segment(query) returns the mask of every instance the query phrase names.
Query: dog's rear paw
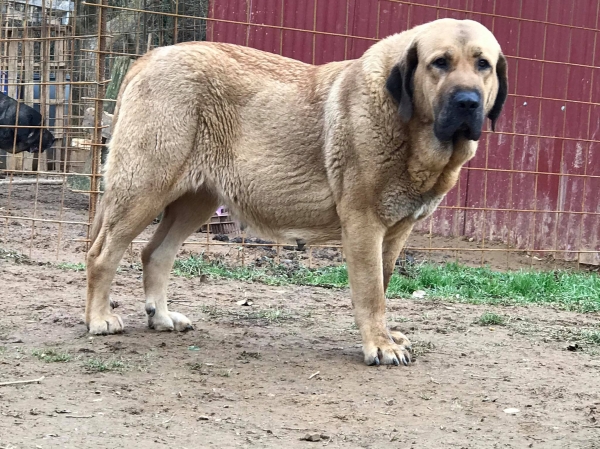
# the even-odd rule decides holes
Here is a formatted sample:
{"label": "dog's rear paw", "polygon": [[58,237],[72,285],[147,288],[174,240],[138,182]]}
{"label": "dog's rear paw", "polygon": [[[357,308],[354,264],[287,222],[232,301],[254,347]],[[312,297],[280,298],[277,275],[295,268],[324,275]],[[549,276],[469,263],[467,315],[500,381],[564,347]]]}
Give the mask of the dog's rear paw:
{"label": "dog's rear paw", "polygon": [[405,335],[398,331],[392,330],[390,330],[389,333],[395,343],[406,348],[410,350],[411,346],[411,344],[409,340]]}
{"label": "dog's rear paw", "polygon": [[152,329],[159,331],[174,331],[184,332],[190,330],[194,330],[191,321],[183,314],[175,312],[170,312],[166,315],[160,315],[153,312],[152,314],[148,313],[148,326]]}
{"label": "dog's rear paw", "polygon": [[122,320],[119,315],[113,314],[111,313],[106,315],[94,318],[88,323],[88,329],[90,334],[99,335],[114,334],[123,332],[124,326]]}
{"label": "dog's rear paw", "polygon": [[409,353],[410,342],[404,335],[399,332],[390,332],[389,336],[382,336],[375,338],[371,341],[363,344],[364,360],[367,365],[394,365],[398,366],[402,364],[406,366],[411,362],[410,351]]}
{"label": "dog's rear paw", "polygon": [[180,313],[174,312],[169,312],[169,315],[172,321],[174,326],[174,330],[181,332],[184,332],[190,330],[194,330],[191,321],[184,315]]}

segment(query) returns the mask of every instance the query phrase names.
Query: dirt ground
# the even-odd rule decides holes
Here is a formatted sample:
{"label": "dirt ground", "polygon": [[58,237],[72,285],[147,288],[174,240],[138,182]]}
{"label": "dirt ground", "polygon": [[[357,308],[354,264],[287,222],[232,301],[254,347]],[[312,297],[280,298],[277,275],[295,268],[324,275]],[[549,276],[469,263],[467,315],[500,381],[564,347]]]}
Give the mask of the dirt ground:
{"label": "dirt ground", "polygon": [[[85,272],[60,269],[47,261],[58,261],[83,262],[85,230],[84,225],[64,225],[60,233],[54,223],[37,223],[32,236],[31,223],[17,218],[2,222],[0,248],[28,253],[30,246],[32,261],[0,256],[0,382],[41,379],[39,383],[0,386],[0,448],[160,447],[195,448],[261,447],[426,448],[600,448],[600,348],[581,337],[586,330],[599,330],[600,314],[579,314],[538,307],[490,307],[408,299],[389,300],[388,320],[412,338],[416,359],[410,367],[367,367],[362,364],[359,333],[354,324],[348,291],[305,287],[277,287],[220,280],[172,278],[169,286],[170,309],[186,314],[195,323],[195,330],[182,334],[153,332],[146,327],[141,276],[133,248],[117,274],[112,293],[127,329],[124,335],[89,337],[83,324]],[[38,189],[36,217],[86,222],[87,198],[67,193],[61,210],[60,189],[50,186]],[[31,216],[35,188],[21,187],[12,192],[9,207],[6,189],[0,191],[0,215]],[[480,326],[476,319],[489,310],[509,318],[506,326]],[[510,264],[550,264],[515,253],[510,255]],[[325,249],[314,263],[336,263],[340,254]],[[234,261],[240,257],[238,249],[210,247]],[[261,258],[269,251],[249,248],[246,257]],[[280,258],[307,257],[305,253],[282,250]],[[473,245],[477,242],[439,239],[441,243]],[[252,299],[252,307],[236,304],[242,298]],[[414,236],[412,242],[429,241],[428,236]],[[413,252],[416,260],[424,260],[426,252]],[[197,251],[200,247],[190,246],[184,251]],[[193,238],[206,239],[200,232]]]}

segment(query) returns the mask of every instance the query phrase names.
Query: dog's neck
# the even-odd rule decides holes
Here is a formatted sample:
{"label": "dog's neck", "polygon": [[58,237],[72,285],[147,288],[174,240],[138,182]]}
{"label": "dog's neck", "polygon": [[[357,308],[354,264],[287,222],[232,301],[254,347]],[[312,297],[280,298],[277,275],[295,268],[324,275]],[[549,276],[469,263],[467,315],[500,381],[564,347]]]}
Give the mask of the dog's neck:
{"label": "dog's neck", "polygon": [[[461,138],[451,142],[441,142],[435,137],[432,126],[424,126],[420,123],[416,123],[416,119],[405,125],[409,128],[408,133],[411,137],[408,150],[407,170],[417,185],[421,186],[422,192],[430,190],[438,183],[438,179],[443,173],[458,172],[462,166],[474,156],[477,148],[477,142],[472,141]],[[437,194],[445,194],[454,184],[450,185],[445,184]]]}

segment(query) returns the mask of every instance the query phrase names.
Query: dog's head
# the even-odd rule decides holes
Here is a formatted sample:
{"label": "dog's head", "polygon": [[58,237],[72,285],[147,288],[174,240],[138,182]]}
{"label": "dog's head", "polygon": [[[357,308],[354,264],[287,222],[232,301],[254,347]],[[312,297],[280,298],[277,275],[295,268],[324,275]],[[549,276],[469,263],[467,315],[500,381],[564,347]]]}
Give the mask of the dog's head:
{"label": "dog's head", "polygon": [[445,142],[458,139],[479,140],[486,115],[491,121],[493,131],[507,96],[508,89],[506,60],[501,51],[500,46],[491,32],[479,23],[469,20],[440,19],[424,26],[417,32],[392,69],[386,84],[388,91],[399,104],[399,114],[406,123],[413,117],[432,123],[435,136]]}
{"label": "dog's head", "polygon": [[[52,147],[57,139],[48,129],[32,128],[20,128],[17,134],[16,144],[13,149],[13,137],[11,135],[7,142],[2,142],[0,148],[4,149],[10,152],[19,153],[24,151],[28,151],[32,153],[42,152]],[[41,143],[40,140],[40,133],[41,135]]]}
{"label": "dog's head", "polygon": [[[41,146],[41,150],[42,152],[52,147],[57,140],[51,132],[46,129],[42,129]],[[37,132],[38,138],[37,140],[36,138],[30,150],[32,152],[38,152],[40,148],[39,143],[39,132]]]}

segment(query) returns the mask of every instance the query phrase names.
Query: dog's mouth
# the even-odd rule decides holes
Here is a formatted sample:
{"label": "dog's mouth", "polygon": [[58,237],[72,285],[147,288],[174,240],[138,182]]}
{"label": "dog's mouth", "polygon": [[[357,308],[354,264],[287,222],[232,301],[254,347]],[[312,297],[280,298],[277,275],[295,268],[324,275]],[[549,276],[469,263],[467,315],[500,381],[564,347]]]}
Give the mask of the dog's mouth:
{"label": "dog's mouth", "polygon": [[481,133],[481,129],[474,131],[468,124],[464,123],[458,129],[454,136],[453,135],[454,140],[461,137],[468,140],[478,141],[480,137]]}
{"label": "dog's mouth", "polygon": [[465,120],[455,117],[450,117],[446,118],[442,117],[435,121],[434,126],[434,133],[436,138],[442,142],[454,142],[461,139],[468,140],[478,141],[481,135],[483,124],[483,117],[476,116]]}

